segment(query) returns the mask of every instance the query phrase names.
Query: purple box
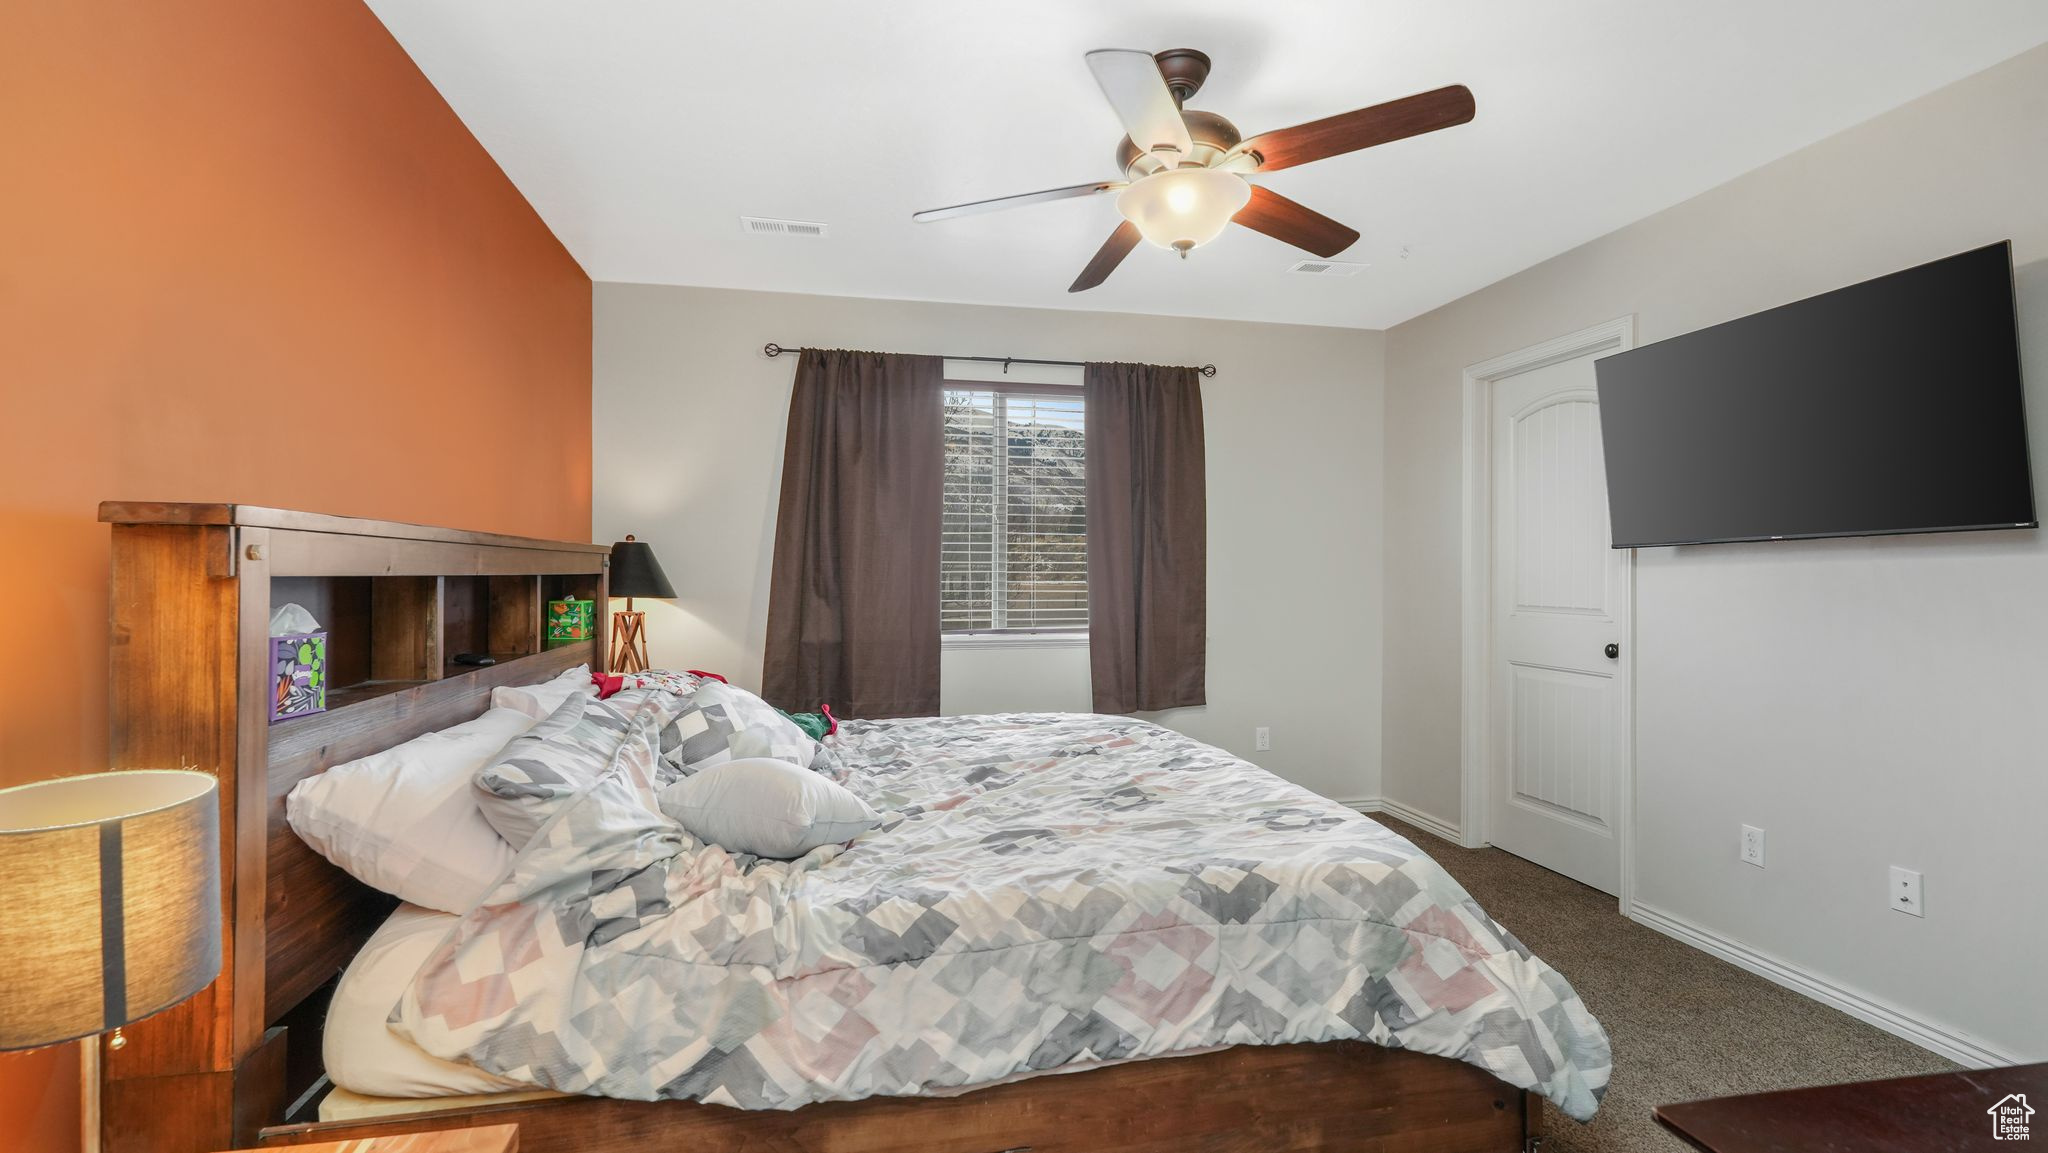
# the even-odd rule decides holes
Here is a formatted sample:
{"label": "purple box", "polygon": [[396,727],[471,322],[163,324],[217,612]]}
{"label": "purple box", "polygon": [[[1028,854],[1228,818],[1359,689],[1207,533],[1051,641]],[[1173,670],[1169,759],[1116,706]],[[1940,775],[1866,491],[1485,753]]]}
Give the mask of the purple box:
{"label": "purple box", "polygon": [[285,634],[271,637],[272,660],[271,681],[272,704],[271,723],[287,719],[325,711],[327,692],[326,663],[327,632],[321,630],[305,634]]}

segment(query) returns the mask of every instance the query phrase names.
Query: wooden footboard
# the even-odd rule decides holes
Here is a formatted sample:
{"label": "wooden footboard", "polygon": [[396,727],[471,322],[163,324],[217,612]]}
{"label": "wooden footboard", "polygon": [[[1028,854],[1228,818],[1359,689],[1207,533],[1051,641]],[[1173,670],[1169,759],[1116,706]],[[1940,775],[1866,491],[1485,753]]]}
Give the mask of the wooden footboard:
{"label": "wooden footboard", "polygon": [[488,1124],[518,1123],[522,1153],[721,1153],[730,1149],[782,1153],[1245,1153],[1520,1153],[1536,1112],[1536,1099],[1465,1063],[1351,1041],[1266,1047],[1239,1047],[1195,1056],[1155,1059],[1068,1074],[1042,1076],[947,1098],[881,1098],[809,1106],[793,1111],[747,1111],[694,1103],[561,1098],[360,1121],[284,1126],[263,1130],[259,1144],[270,1147]]}

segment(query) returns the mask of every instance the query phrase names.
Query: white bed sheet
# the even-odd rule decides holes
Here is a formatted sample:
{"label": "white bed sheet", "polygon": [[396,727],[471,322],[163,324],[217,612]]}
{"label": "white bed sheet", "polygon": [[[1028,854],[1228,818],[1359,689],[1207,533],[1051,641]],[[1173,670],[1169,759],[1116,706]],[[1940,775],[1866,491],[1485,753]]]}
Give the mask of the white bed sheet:
{"label": "white bed sheet", "polygon": [[524,1091],[425,1098],[400,1098],[371,1096],[336,1087],[320,1103],[317,1114],[321,1122],[357,1121],[453,1109],[470,1109],[564,1096],[554,1090],[536,1089]]}
{"label": "white bed sheet", "polygon": [[431,952],[460,918],[453,914],[402,903],[368,941],[345,970],[331,1003],[323,1037],[323,1058],[329,1079],[339,1088],[372,1098],[435,1098],[538,1090],[536,1086],[503,1078],[472,1066],[435,1058],[387,1028],[388,1015]]}

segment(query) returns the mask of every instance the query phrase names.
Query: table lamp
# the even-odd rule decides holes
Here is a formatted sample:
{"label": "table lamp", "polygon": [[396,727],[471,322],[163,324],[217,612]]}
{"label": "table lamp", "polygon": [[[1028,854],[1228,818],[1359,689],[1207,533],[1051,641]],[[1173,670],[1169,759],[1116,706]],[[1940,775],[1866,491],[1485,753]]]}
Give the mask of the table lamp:
{"label": "table lamp", "polygon": [[634,597],[673,598],[676,593],[648,545],[629,533],[625,539],[612,545],[608,596],[626,598],[626,609],[614,614],[608,671],[615,674],[639,672],[648,669],[644,613],[631,609]]}
{"label": "table lamp", "polygon": [[121,1027],[180,1003],[213,982],[222,967],[222,951],[217,782],[212,775],[192,771],[136,770],[108,772],[43,781],[0,790],[0,1050],[25,1049],[82,1039],[84,1149],[94,1153],[100,1148],[99,1037],[110,1031],[109,1048],[122,1048]]}

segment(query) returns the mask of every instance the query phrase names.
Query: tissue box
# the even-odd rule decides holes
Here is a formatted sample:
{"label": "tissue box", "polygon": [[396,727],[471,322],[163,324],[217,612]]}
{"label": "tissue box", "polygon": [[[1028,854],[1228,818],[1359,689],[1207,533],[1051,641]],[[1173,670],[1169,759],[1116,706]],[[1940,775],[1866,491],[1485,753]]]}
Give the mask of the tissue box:
{"label": "tissue box", "polygon": [[550,648],[568,644],[587,642],[595,635],[594,600],[561,599],[548,601],[546,619],[547,631],[546,644]]}
{"label": "tissue box", "polygon": [[327,631],[321,630],[315,632],[277,635],[270,638],[272,653],[272,722],[325,711],[327,687],[326,668]]}

